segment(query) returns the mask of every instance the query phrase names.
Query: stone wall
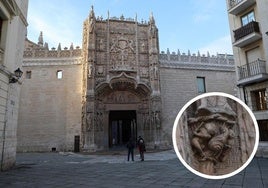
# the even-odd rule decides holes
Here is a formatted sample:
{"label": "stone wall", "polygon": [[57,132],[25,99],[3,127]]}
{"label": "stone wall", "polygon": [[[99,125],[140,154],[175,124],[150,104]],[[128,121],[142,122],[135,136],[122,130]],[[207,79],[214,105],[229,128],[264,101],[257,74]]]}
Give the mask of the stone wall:
{"label": "stone wall", "polygon": [[[190,100],[196,96],[200,94],[197,90],[197,77],[205,77],[206,92],[224,92],[235,96],[236,91],[236,87],[235,83],[236,77],[233,63],[232,59],[228,60],[225,56],[211,57],[203,56],[203,58],[207,60],[203,62],[198,62],[178,60],[170,60],[162,57],[168,57],[168,54],[160,54],[160,65],[161,66],[160,73],[160,79],[162,95],[162,107],[163,111],[162,116],[162,125],[166,128],[163,128],[163,133],[162,138],[166,145],[171,144],[171,134],[174,122],[177,115],[182,107]],[[186,55],[187,59],[194,59]]]}
{"label": "stone wall", "polygon": [[[29,59],[25,61],[23,69],[25,73],[26,73],[23,82],[23,86],[21,92],[21,103],[19,117],[18,138],[18,151],[51,151],[53,147],[58,151],[68,151],[74,149],[74,136],[80,136],[81,126],[81,117],[82,77],[82,70],[79,58],[72,58],[67,60],[61,59],[43,59],[39,60]],[[59,70],[63,72],[62,79],[58,79],[56,75]],[[26,78],[26,74],[31,71],[31,78]]]}

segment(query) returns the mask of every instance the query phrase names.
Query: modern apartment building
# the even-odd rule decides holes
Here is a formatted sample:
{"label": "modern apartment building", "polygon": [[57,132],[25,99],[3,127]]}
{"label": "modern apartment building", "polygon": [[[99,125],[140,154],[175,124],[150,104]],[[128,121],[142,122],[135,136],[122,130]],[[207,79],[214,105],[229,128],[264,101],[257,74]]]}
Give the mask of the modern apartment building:
{"label": "modern apartment building", "polygon": [[233,46],[234,57],[236,68],[238,91],[238,95],[252,110],[258,122],[260,133],[260,142],[258,154],[265,155],[266,152],[265,145],[268,146],[268,108],[267,104],[268,82],[268,67],[267,65],[268,57],[268,0],[226,0],[231,34]]}

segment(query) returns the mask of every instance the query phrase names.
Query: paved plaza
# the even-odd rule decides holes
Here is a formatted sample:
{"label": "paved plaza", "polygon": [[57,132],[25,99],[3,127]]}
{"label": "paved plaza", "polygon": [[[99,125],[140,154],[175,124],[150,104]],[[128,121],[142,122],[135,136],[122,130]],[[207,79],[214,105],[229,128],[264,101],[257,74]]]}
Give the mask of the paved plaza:
{"label": "paved plaza", "polygon": [[0,187],[90,187],[99,187],[108,188],[114,187],[118,188],[123,187],[152,187],[156,188],[161,187],[196,187],[227,188],[231,187],[235,188],[242,187],[256,188],[261,187],[268,187],[268,158],[255,158],[246,169],[233,177],[221,180],[208,180],[197,176],[193,174],[184,167],[177,158],[174,151],[164,151],[160,152],[148,152],[146,153],[144,162],[139,161],[139,156],[135,154],[135,162],[127,162],[127,156],[122,153],[107,153],[96,155],[90,155],[71,153],[21,153],[17,154],[17,164],[14,169],[4,172],[0,172]]}

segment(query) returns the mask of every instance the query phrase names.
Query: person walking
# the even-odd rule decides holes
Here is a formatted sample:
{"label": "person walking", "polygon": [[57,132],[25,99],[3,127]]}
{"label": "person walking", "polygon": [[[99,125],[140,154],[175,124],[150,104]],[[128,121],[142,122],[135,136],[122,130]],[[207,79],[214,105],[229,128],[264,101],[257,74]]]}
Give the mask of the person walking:
{"label": "person walking", "polygon": [[144,139],[140,136],[139,135],[137,142],[138,147],[140,155],[141,162],[142,161],[144,161],[144,152],[146,151]]}
{"label": "person walking", "polygon": [[127,146],[128,150],[128,162],[131,154],[131,158],[133,162],[134,160],[134,152],[135,144],[132,138],[130,138],[126,146]]}

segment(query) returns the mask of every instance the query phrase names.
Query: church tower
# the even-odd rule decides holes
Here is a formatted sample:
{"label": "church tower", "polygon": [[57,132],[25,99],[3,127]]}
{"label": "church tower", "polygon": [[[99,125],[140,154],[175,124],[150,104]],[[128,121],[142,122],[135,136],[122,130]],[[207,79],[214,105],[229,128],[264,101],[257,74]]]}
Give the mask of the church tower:
{"label": "church tower", "polygon": [[147,143],[148,147],[157,147],[160,143],[161,131],[161,96],[159,72],[159,55],[158,32],[153,15],[150,16],[149,22],[138,22],[137,19],[125,18],[123,15],[119,18],[109,16],[109,12],[107,19],[96,17],[92,6],[88,18],[84,21],[83,34],[82,59],[83,68],[82,125],[82,149],[85,151],[95,151],[123,145],[128,141],[131,136],[135,140],[139,135],[143,136]]}

